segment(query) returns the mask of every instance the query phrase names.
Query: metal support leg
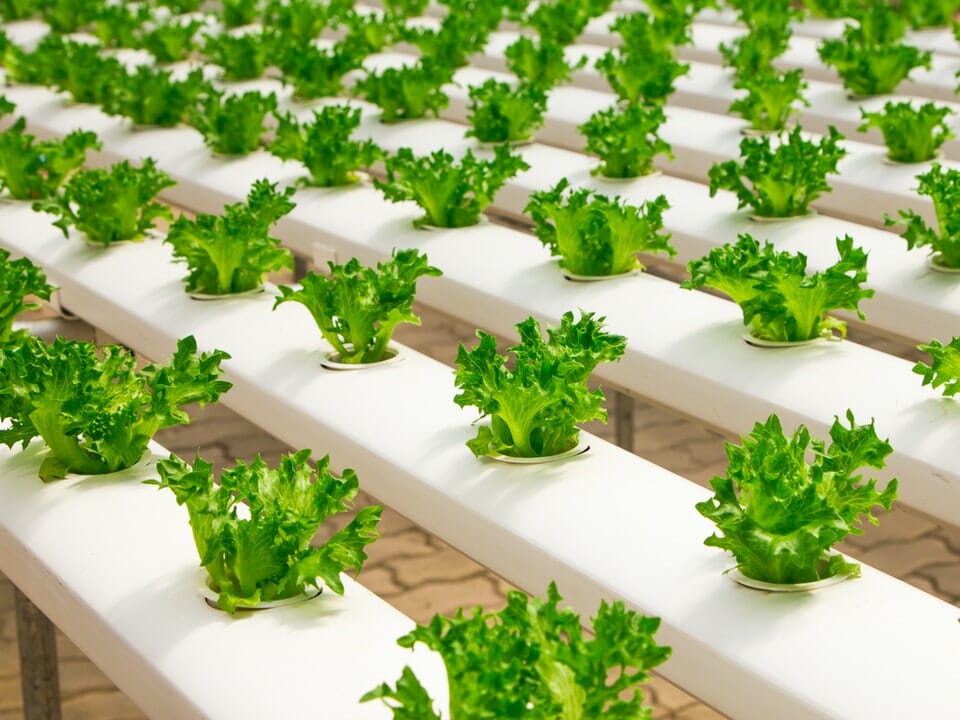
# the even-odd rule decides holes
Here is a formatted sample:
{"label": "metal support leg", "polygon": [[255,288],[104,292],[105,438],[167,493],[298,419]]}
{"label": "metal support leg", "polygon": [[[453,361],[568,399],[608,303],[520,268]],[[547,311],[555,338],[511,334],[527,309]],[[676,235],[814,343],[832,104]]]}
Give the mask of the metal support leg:
{"label": "metal support leg", "polygon": [[614,391],[614,406],[615,422],[616,442],[619,447],[632,452],[634,445],[634,399],[631,395],[618,391]]}
{"label": "metal support leg", "polygon": [[24,720],[61,720],[60,694],[55,629],[53,625],[39,609],[14,586],[18,642],[19,648]]}
{"label": "metal support leg", "polygon": [[307,258],[301,255],[294,255],[294,264],[293,273],[295,282],[301,281],[308,271],[308,262]]}

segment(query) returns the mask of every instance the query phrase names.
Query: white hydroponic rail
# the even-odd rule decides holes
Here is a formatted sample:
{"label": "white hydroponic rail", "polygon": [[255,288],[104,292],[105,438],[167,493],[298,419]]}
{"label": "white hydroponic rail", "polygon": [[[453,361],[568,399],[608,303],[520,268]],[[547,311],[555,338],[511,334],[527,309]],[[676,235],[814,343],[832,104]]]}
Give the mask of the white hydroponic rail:
{"label": "white hydroponic rail", "polygon": [[328,717],[346,720],[385,720],[393,714],[378,701],[359,705],[358,698],[381,683],[397,679],[405,665],[411,665],[441,707],[447,706],[447,682],[442,658],[421,646],[412,652],[396,645],[396,639],[415,627],[412,621],[346,576],[343,597],[328,591],[306,603],[232,618],[204,603],[199,590],[203,578],[185,509],[177,505],[171,493],[141,483],[156,476],[155,462],[168,454],[157,444],[139,465],[109,476],[76,476],[46,484],[37,477],[44,450],[38,440],[23,450],[0,449],[0,569],[151,718],[177,720],[200,718],[261,719],[302,716],[310,707]]}
{"label": "white hydroponic rail", "polygon": [[[193,332],[201,349],[223,348],[233,356],[223,367],[234,386],[221,400],[295,447],[313,447],[358,470],[365,489],[522,587],[538,592],[552,579],[580,613],[593,613],[601,598],[620,597],[639,610],[663,617],[659,640],[675,648],[663,674],[722,711],[738,718],[895,718],[910,712],[932,715],[952,700],[952,672],[960,658],[960,632],[954,607],[866,566],[861,579],[803,596],[756,592],[740,587],[722,574],[730,560],[702,543],[713,527],[692,508],[708,491],[612,445],[585,434],[592,450],[566,463],[521,467],[477,461],[463,444],[476,431],[470,425],[473,414],[454,405],[450,368],[406,349],[404,362],[351,373],[323,371],[317,366],[324,344],[305,311],[286,307],[271,313],[272,296],[212,302],[190,301],[182,290],[183,267],[172,263],[169,248],[156,241],[101,250],[63,239],[47,219],[23,206],[0,208],[0,243],[39,262],[61,289],[63,302],[97,326],[150,357],[167,357],[178,338]],[[851,652],[857,652],[857,675],[848,674]],[[183,599],[192,593],[179,585],[169,596]],[[152,590],[154,585],[134,575],[134,585]],[[183,555],[191,550],[188,532],[183,532]],[[176,582],[191,582],[178,564]],[[911,673],[903,677],[903,662],[910,663]],[[149,498],[161,507],[171,499]]]}
{"label": "white hydroponic rail", "polygon": [[[358,187],[338,192],[307,190],[297,194],[298,207],[277,225],[277,234],[297,253],[309,256],[330,246],[345,258],[355,255],[367,263],[386,256],[394,247],[415,246],[428,250],[433,261],[447,273],[444,279],[423,282],[420,299],[464,320],[512,337],[514,324],[528,313],[555,322],[564,311],[579,306],[608,316],[611,328],[629,337],[625,361],[596,369],[598,377],[737,434],[771,412],[778,412],[788,424],[804,422],[816,433],[824,434],[835,416],[852,407],[863,418],[876,416],[880,433],[889,436],[895,449],[888,472],[904,476],[903,502],[952,522],[960,522],[960,473],[953,448],[960,421],[958,405],[921,386],[908,362],[850,343],[777,351],[750,348],[738,337],[741,330],[737,306],[708,295],[678,290],[677,285],[648,276],[613,283],[572,285],[563,280],[544,248],[528,234],[493,226],[430,234],[411,229],[410,221],[420,213],[409,205],[390,205],[371,187]],[[190,128],[130,132],[125,121],[106,116],[95,107],[63,107],[59,97],[41,88],[19,88],[10,94],[32,121],[39,120],[46,132],[63,133],[78,125],[96,130],[106,149],[99,161],[152,155],[179,184],[164,194],[174,203],[201,212],[217,212],[224,204],[242,199],[255,179],[263,177],[289,185],[297,176],[296,167],[262,152],[236,160],[209,157],[198,133]],[[393,135],[389,147],[422,142],[452,145],[462,128],[438,120],[379,127]],[[834,234],[826,229],[813,232],[809,250],[814,266],[828,257]],[[834,227],[830,218],[811,218],[804,228]],[[631,184],[648,193],[670,178],[653,178],[650,183]],[[739,217],[729,212],[714,228],[735,227]],[[525,151],[565,152],[538,145]],[[800,224],[781,227],[786,238]],[[885,307],[875,298],[873,311]]]}

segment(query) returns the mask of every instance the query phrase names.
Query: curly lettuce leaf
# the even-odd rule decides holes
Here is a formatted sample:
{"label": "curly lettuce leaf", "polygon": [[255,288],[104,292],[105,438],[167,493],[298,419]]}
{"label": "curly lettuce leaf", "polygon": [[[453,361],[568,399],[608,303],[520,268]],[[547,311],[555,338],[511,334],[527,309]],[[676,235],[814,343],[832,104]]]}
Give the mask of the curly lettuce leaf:
{"label": "curly lettuce leaf", "polygon": [[929,385],[934,389],[942,387],[942,393],[945,397],[949,397],[960,394],[960,336],[953,338],[950,343],[945,345],[935,339],[926,344],[918,346],[918,349],[930,355],[932,362],[928,365],[921,361],[914,366],[913,372],[922,376],[924,386]]}

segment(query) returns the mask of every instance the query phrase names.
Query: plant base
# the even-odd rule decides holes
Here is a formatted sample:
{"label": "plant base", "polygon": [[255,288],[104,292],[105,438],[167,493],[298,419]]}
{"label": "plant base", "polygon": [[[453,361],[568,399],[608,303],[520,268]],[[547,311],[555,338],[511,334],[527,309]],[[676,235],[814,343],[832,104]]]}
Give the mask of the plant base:
{"label": "plant base", "polygon": [[582,275],[571,272],[562,268],[562,272],[565,279],[572,282],[600,282],[614,280],[637,275],[641,273],[641,269],[637,268],[626,272],[609,275]]}
{"label": "plant base", "polygon": [[960,274],[960,268],[950,267],[940,264],[937,259],[941,257],[941,253],[936,253],[927,257],[927,264],[929,268],[937,272],[948,274]]}
{"label": "plant base", "polygon": [[841,338],[837,336],[812,338],[812,339],[796,341],[772,341],[756,337],[748,330],[744,330],[741,335],[747,344],[760,348],[771,349],[798,347],[831,342],[841,342]]}
{"label": "plant base", "polygon": [[753,222],[765,224],[779,223],[796,221],[810,218],[816,216],[817,212],[812,209],[803,214],[791,216],[781,217],[762,216],[753,214],[749,216],[749,220]]}
{"label": "plant base", "polygon": [[734,566],[724,573],[738,584],[751,589],[777,593],[787,593],[808,592],[829,587],[850,579],[848,575],[838,575],[816,581],[803,583],[772,583],[754,579],[743,574],[738,567]]}
{"label": "plant base", "polygon": [[[287,598],[259,603],[255,606],[241,606],[236,609],[239,611],[258,611],[298,604],[315,598],[322,594],[322,587],[308,587],[303,593]],[[217,603],[219,594],[209,586],[210,578],[206,571],[202,567],[198,579],[198,587],[200,595],[207,604],[214,609],[223,611]]]}
{"label": "plant base", "polygon": [[197,292],[188,292],[189,298],[199,301],[231,300],[232,299],[252,297],[263,293],[265,289],[262,285],[252,289],[235,293],[217,294],[213,294]]}
{"label": "plant base", "polygon": [[401,361],[405,358],[397,348],[389,347],[386,352],[384,359],[376,362],[368,363],[344,363],[339,361],[340,354],[334,351],[329,351],[324,353],[321,360],[321,366],[330,370],[362,370],[380,367],[386,365]]}
{"label": "plant base", "polygon": [[585,440],[581,439],[574,447],[569,450],[553,455],[541,457],[516,457],[498,454],[487,456],[496,461],[508,464],[525,465],[543,464],[568,459],[585,453],[589,451],[590,447]]}

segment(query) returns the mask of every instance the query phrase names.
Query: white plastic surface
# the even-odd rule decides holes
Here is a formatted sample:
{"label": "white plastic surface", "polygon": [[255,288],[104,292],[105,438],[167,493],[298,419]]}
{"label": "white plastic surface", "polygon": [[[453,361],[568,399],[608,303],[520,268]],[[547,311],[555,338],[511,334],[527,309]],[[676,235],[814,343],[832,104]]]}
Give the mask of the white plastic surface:
{"label": "white plastic surface", "polygon": [[385,720],[393,714],[379,702],[358,703],[359,696],[385,681],[394,682],[408,663],[440,703],[446,703],[446,676],[441,658],[421,647],[412,653],[394,642],[413,627],[413,622],[346,576],[344,597],[330,592],[300,605],[232,617],[207,605],[195,584],[199,562],[184,508],[177,506],[172,494],[141,483],[155,476],[154,464],[167,453],[157,445],[149,463],[110,476],[76,477],[44,484],[36,474],[45,449],[36,441],[23,452],[0,448],[0,569],[152,719],[216,718],[247,719],[308,717],[317,714],[347,720]]}
{"label": "white plastic surface", "polygon": [[[463,444],[475,431],[471,412],[456,407],[450,368],[411,352],[404,363],[362,373],[322,373],[316,367],[322,344],[307,313],[288,307],[272,313],[268,295],[214,306],[187,301],[166,247],[152,241],[99,254],[77,242],[68,243],[37,219],[3,214],[1,228],[17,225],[26,237],[13,245],[43,264],[71,304],[106,331],[153,357],[166,357],[178,336],[194,332],[202,349],[221,347],[234,357],[224,365],[234,387],[222,400],[292,445],[330,453],[337,463],[354,466],[369,492],[510,579],[539,594],[551,579],[580,613],[594,613],[601,598],[624,598],[631,606],[664,618],[658,640],[675,648],[663,674],[727,714],[747,720],[834,718],[894,719],[912,713],[931,717],[953,700],[953,675],[960,658],[960,634],[956,608],[865,566],[863,578],[825,592],[788,598],[746,590],[723,576],[726,555],[701,544],[713,527],[692,508],[708,491],[589,435],[590,452],[565,463],[520,467],[477,461]],[[491,254],[463,255],[484,276],[509,239],[486,226],[477,234],[418,233],[442,267],[459,247],[489,247]],[[44,527],[4,497],[0,517],[33,547]],[[557,297],[560,284],[547,261],[538,267],[515,266],[524,283]],[[123,583],[102,602],[120,619],[143,624],[139,603],[121,603],[129,591]],[[149,649],[175,667],[187,661],[172,648],[168,632]],[[262,632],[287,643],[298,625],[270,620]],[[157,581],[138,565],[128,582],[143,592],[156,592]],[[150,546],[167,544],[138,525],[118,527],[121,537],[135,534]],[[669,345],[694,339],[689,336],[667,339],[645,313],[649,336]],[[96,543],[113,526],[100,521],[78,533]],[[169,571],[187,577],[190,533],[183,533],[183,560]],[[59,524],[55,535],[36,546],[67,553]],[[243,664],[247,657],[236,644],[227,644],[224,662]],[[187,695],[204,689],[178,675],[174,683]],[[712,329],[713,339],[738,330],[731,322]],[[743,344],[715,345],[717,361]],[[193,600],[176,584],[176,610]],[[152,491],[138,486],[108,485],[117,492]],[[152,557],[150,550],[130,543],[135,558]],[[650,307],[654,297],[633,296],[635,307]],[[192,644],[194,661],[209,663],[209,656]],[[67,522],[47,507],[47,525]],[[202,607],[220,628],[235,626]],[[617,284],[589,284],[603,295]],[[72,501],[62,512],[71,517],[79,513]],[[320,656],[325,644],[313,641],[312,651]],[[499,277],[496,290],[517,279]],[[204,633],[195,634],[199,646],[209,643]],[[18,561],[11,565],[32,568],[33,561]],[[662,285],[650,277],[636,285]],[[308,612],[311,602],[288,611]]]}

